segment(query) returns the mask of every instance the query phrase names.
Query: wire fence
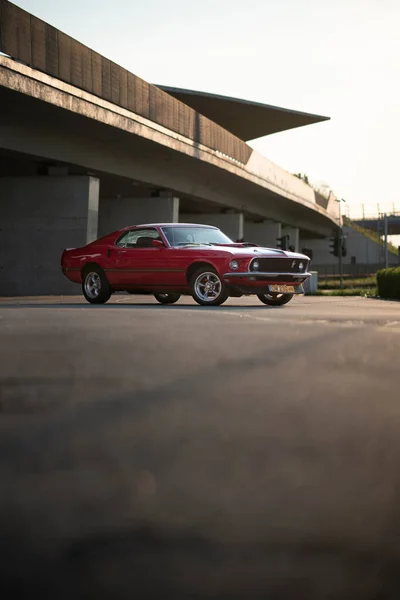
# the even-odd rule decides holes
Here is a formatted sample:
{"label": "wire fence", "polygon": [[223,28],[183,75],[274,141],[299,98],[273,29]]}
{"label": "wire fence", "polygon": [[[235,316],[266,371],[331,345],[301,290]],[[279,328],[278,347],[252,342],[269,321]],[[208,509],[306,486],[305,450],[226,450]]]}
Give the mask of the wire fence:
{"label": "wire fence", "polygon": [[363,220],[383,219],[385,214],[389,216],[400,217],[400,203],[378,203],[375,205],[352,205],[347,203],[342,207],[343,215],[349,219],[358,221]]}
{"label": "wire fence", "polygon": [[[343,272],[343,276],[348,278],[367,277],[374,276],[378,270],[384,268],[383,262],[379,263],[373,263],[345,264],[342,266]],[[328,265],[311,265],[310,271],[318,271],[318,277],[320,282],[337,277],[339,279],[340,273],[339,265],[330,264]],[[396,264],[392,264],[389,266],[396,266]]]}

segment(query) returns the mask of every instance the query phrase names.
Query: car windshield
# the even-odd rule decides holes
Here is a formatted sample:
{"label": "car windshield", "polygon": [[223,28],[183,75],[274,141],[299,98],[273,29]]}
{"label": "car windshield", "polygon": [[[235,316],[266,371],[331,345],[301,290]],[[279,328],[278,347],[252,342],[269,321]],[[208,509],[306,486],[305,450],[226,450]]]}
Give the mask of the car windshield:
{"label": "car windshield", "polygon": [[171,246],[196,245],[200,245],[205,244],[209,245],[220,244],[229,244],[233,243],[231,239],[226,236],[223,232],[216,228],[212,227],[191,226],[183,227],[182,226],[176,227],[164,227],[163,231],[168,241]]}

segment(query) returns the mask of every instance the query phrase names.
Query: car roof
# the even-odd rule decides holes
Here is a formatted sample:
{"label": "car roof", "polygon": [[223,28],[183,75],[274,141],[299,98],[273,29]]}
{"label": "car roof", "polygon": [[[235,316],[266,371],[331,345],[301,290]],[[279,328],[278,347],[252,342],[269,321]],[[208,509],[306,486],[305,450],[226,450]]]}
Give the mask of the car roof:
{"label": "car roof", "polygon": [[123,231],[135,228],[152,227],[172,227],[170,226],[177,227],[197,227],[210,228],[219,229],[212,225],[203,224],[189,223],[147,223],[145,224],[141,224],[128,226],[119,230],[119,231]]}

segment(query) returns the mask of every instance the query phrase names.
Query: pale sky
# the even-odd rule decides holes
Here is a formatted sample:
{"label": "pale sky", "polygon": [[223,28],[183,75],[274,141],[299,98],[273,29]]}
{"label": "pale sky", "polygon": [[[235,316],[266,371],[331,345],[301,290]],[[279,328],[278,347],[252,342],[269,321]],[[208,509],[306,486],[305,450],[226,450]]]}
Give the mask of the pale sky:
{"label": "pale sky", "polygon": [[306,173],[314,184],[325,183],[340,197],[344,198],[351,216],[358,216],[364,203],[366,213],[395,209],[400,211],[399,162],[398,142],[400,135],[400,0],[202,0],[198,2],[187,0],[115,0],[108,2],[101,0],[14,0],[16,4],[65,32],[149,82],[225,95],[331,117],[330,121],[268,136],[250,143],[258,151],[287,171]]}

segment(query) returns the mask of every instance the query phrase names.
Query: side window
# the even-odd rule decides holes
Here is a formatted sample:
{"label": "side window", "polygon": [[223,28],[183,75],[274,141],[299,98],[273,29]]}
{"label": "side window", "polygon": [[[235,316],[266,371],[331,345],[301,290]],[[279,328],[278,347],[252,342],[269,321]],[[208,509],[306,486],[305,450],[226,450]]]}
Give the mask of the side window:
{"label": "side window", "polygon": [[161,240],[159,233],[156,229],[133,229],[135,230],[130,230],[121,236],[117,242],[117,246],[128,248],[139,248],[152,247],[152,240],[157,239]]}

